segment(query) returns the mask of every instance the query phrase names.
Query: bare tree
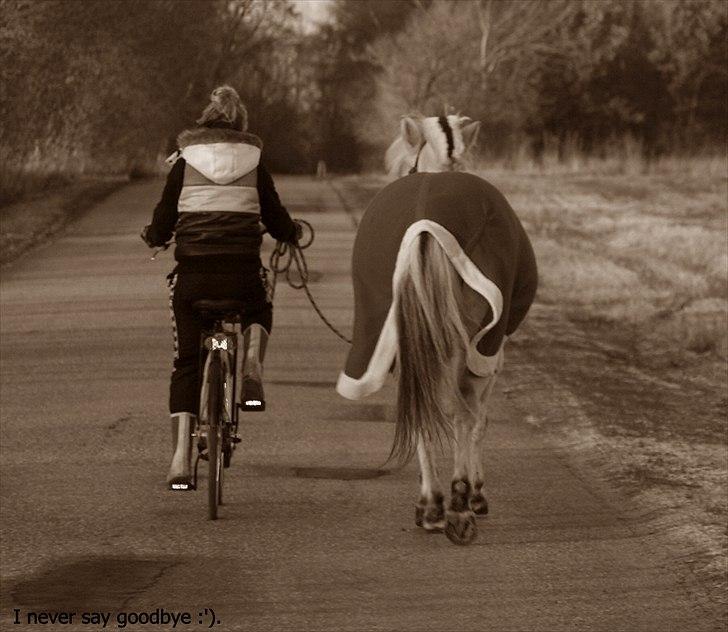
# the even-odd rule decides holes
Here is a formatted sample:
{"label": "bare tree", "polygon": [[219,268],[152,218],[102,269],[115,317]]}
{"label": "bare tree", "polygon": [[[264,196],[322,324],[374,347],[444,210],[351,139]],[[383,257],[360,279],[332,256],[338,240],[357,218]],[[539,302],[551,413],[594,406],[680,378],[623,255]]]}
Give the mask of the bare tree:
{"label": "bare tree", "polygon": [[[669,2],[650,0],[647,14],[650,18],[649,25],[654,47],[649,55],[667,77],[669,91],[676,104],[676,113],[681,125],[689,136],[697,124],[698,109],[706,102],[706,93],[715,92],[714,100],[720,100],[728,83],[728,67],[726,63],[726,39],[728,35],[728,5],[720,0],[704,0],[700,2]],[[713,90],[717,86],[721,86],[724,90]]]}
{"label": "bare tree", "polygon": [[409,111],[439,113],[449,104],[472,116],[483,116],[500,108],[502,118],[519,116],[525,107],[513,107],[519,102],[528,102],[529,73],[547,55],[557,54],[561,49],[557,34],[560,23],[577,9],[578,4],[567,0],[498,0],[471,0],[456,2],[436,0],[425,10],[415,11],[404,29],[399,33],[382,37],[368,48],[369,56],[381,67],[379,109],[387,129],[391,128],[398,116]]}
{"label": "bare tree", "polygon": [[484,76],[490,74],[501,64],[513,59],[518,59],[545,53],[553,53],[559,50],[558,42],[553,37],[556,27],[575,11],[576,3],[565,0],[524,0],[510,1],[476,0],[475,5],[480,30],[479,65]]}

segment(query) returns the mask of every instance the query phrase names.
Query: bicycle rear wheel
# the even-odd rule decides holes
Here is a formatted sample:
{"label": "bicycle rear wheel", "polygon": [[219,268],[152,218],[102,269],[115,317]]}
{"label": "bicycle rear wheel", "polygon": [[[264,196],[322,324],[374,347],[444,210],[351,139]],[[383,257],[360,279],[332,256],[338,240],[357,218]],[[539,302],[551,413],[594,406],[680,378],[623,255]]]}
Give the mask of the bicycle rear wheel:
{"label": "bicycle rear wheel", "polygon": [[219,353],[212,352],[208,369],[207,381],[208,391],[208,435],[207,439],[208,457],[208,519],[215,520],[218,516],[218,507],[222,499],[223,468],[222,445],[223,404],[222,387],[222,368]]}

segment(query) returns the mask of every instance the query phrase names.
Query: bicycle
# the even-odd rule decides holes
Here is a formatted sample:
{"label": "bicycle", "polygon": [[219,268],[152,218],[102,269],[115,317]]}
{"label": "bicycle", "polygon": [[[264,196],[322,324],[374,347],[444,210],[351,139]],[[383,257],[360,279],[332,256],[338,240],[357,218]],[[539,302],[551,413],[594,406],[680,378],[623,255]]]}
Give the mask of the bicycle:
{"label": "bicycle", "polygon": [[[208,460],[208,519],[215,520],[218,516],[218,507],[223,504],[224,470],[229,467],[235,447],[241,441],[238,432],[240,403],[237,402],[238,381],[237,377],[239,324],[245,306],[242,302],[233,300],[197,300],[192,307],[201,317],[204,322],[213,322],[212,328],[202,331],[200,349],[200,408],[192,438],[197,440],[197,455],[195,461],[192,481],[193,489],[197,489],[199,460]],[[254,402],[244,404],[249,409],[255,406]],[[206,352],[207,356],[203,366],[202,357]]]}
{"label": "bicycle", "polygon": [[[237,300],[213,300],[203,299],[195,302],[192,306],[204,323],[212,321],[213,327],[202,330],[199,357],[199,377],[200,405],[194,430],[191,439],[197,442],[197,452],[190,484],[182,483],[174,489],[198,489],[198,468],[200,460],[208,460],[208,519],[215,520],[218,516],[218,507],[222,505],[224,470],[229,467],[236,446],[241,440],[238,434],[239,411],[265,410],[264,401],[252,399],[238,402],[239,391],[247,392],[245,385],[239,389],[238,349],[243,315],[249,307]],[[288,284],[295,289],[303,289],[312,305],[325,324],[341,338],[349,342],[324,316],[313,299],[307,286],[308,268],[302,251],[310,246],[314,239],[314,228],[304,220],[294,220],[302,227],[299,238],[293,246],[279,241],[271,254],[270,263],[273,279],[268,300],[272,302],[278,276],[284,276]],[[167,250],[173,242],[169,242],[156,249],[150,259],[155,260],[159,253]],[[291,276],[294,266],[299,279]],[[248,349],[243,347],[243,354],[247,357]]]}

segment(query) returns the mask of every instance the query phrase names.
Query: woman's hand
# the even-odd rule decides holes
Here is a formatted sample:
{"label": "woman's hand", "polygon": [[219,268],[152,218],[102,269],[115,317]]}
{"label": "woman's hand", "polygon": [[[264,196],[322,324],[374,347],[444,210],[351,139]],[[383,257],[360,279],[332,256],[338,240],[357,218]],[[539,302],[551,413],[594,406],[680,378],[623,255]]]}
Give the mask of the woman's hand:
{"label": "woman's hand", "polygon": [[294,219],[293,221],[295,225],[295,234],[291,243],[296,244],[299,248],[304,249],[308,248],[314,240],[314,232],[310,223],[304,220]]}
{"label": "woman's hand", "polygon": [[156,246],[151,240],[149,236],[150,225],[146,225],[142,230],[140,235],[142,239],[147,245],[148,247],[152,248]]}
{"label": "woman's hand", "polygon": [[296,244],[302,240],[304,232],[303,225],[299,220],[293,220],[295,227],[295,235],[294,239]]}

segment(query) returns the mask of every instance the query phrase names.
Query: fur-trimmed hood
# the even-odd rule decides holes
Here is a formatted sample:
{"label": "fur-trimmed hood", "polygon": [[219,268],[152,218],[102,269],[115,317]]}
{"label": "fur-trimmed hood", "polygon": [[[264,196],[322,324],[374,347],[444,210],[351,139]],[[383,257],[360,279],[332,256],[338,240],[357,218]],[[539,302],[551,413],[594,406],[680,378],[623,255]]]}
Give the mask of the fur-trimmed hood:
{"label": "fur-trimmed hood", "polygon": [[227,128],[196,127],[182,131],[177,138],[179,148],[183,149],[189,145],[198,144],[227,143],[242,143],[249,144],[262,149],[263,144],[260,138],[253,134]]}
{"label": "fur-trimmed hood", "polygon": [[260,161],[262,143],[258,137],[248,133],[229,129],[200,127],[183,131],[178,137],[178,142],[182,156],[187,163],[211,181],[223,185],[228,184],[245,175],[257,167]]}

